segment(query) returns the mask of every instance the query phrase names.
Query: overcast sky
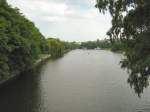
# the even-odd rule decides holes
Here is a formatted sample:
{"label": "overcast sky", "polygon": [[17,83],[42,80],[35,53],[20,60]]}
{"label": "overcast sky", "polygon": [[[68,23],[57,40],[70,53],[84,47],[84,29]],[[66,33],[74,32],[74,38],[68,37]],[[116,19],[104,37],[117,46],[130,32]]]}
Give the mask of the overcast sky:
{"label": "overcast sky", "polygon": [[7,0],[10,5],[11,3],[12,7],[18,7],[23,14],[29,19],[34,22],[36,26],[40,29],[41,33],[47,37],[55,37],[59,38],[63,40],[72,41],[84,41],[91,40],[102,39],[106,37],[106,33],[111,26],[111,18],[109,14],[105,14],[105,15],[99,13],[98,9],[94,8],[95,2],[96,4],[95,0]]}

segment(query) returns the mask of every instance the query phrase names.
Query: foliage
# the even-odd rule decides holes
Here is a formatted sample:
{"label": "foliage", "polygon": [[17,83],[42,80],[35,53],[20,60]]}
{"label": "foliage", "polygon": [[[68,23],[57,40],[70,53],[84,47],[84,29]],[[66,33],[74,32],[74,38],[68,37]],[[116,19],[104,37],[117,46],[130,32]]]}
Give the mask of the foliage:
{"label": "foliage", "polygon": [[111,42],[110,44],[109,40],[105,39],[103,40],[91,41],[83,42],[81,43],[80,48],[93,49],[99,48],[104,49],[112,48],[111,47]]}
{"label": "foliage", "polygon": [[[135,77],[133,78],[137,77],[138,78],[134,79],[138,81],[135,83],[130,83],[136,88],[138,88],[135,86],[140,85],[138,86],[143,85],[141,80],[137,80],[141,77],[140,76],[137,74],[141,74],[141,76],[146,76],[146,77],[150,75],[150,26],[150,0],[97,0],[97,2],[96,7],[99,8],[100,12],[106,13],[105,12],[109,11],[112,17],[112,25],[111,29],[107,33],[110,37],[111,42],[113,43],[119,40],[122,43],[123,49],[125,53],[126,59],[122,60],[122,67],[128,68],[131,74],[129,79]],[[137,91],[138,94],[142,91]],[[143,87],[138,87],[141,88]]]}
{"label": "foliage", "polygon": [[78,48],[78,44],[75,42],[65,42],[58,39],[52,38],[48,38],[47,41],[48,48],[48,52],[53,58],[57,58],[63,56],[63,54],[73,49],[74,49]]}
{"label": "foliage", "polygon": [[122,51],[123,50],[122,43],[119,41],[117,41],[112,44],[111,45],[111,50],[115,52]]}
{"label": "foliage", "polygon": [[38,55],[44,52],[43,47],[43,41],[45,41],[44,37],[42,35],[32,22],[31,22],[22,15],[17,8],[11,8],[11,6],[9,6],[5,0],[1,0],[0,3],[0,80],[8,78],[12,75],[18,73],[19,73],[27,69],[32,66],[33,62],[38,58]]}
{"label": "foliage", "polygon": [[66,51],[74,49],[78,47],[77,43],[73,42],[67,42],[61,41],[57,39],[52,38],[46,39],[44,37],[35,26],[32,22],[25,18],[23,14],[21,14],[17,8],[13,8],[7,4],[6,0],[1,0],[0,3],[0,80],[6,79],[15,74],[17,74],[24,71],[29,69],[39,57],[42,54],[49,54],[53,57],[59,57],[63,55]]}

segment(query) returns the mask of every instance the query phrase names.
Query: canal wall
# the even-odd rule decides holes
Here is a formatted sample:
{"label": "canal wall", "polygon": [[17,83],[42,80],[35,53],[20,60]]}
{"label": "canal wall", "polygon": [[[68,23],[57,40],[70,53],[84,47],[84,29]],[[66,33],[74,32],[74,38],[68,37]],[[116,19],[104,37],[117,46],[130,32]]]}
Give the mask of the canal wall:
{"label": "canal wall", "polygon": [[[0,83],[0,87],[1,87],[6,84],[7,84],[12,81],[16,79],[20,76],[22,72],[15,71],[10,77],[9,75],[9,78],[1,80]],[[44,56],[37,60],[36,61],[33,65],[33,66],[29,68],[29,70],[34,68],[41,64],[41,63],[46,61],[47,60],[51,58],[51,56],[49,55],[45,55],[47,56]]]}

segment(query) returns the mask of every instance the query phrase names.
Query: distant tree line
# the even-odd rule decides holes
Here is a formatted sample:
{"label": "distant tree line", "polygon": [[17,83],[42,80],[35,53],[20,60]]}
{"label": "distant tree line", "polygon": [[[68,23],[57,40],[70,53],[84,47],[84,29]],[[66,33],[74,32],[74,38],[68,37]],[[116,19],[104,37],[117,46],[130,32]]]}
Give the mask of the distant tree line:
{"label": "distant tree line", "polygon": [[122,50],[121,42],[118,41],[112,44],[109,39],[99,40],[99,39],[95,41],[93,41],[81,42],[80,47],[82,50],[83,48],[90,49],[94,49],[98,48],[105,49],[109,49],[113,51],[118,51]]}
{"label": "distant tree line", "polygon": [[20,13],[18,8],[13,8],[5,1],[7,0],[0,0],[0,80],[6,79],[13,75],[13,74],[17,74],[26,70],[30,68],[40,56],[42,54],[49,54],[53,57],[57,57],[61,56],[66,52],[77,47],[77,43],[73,42],[72,43],[61,41],[58,39],[54,39],[52,38],[46,39],[35,26],[32,22],[25,18],[25,16],[21,13]]}

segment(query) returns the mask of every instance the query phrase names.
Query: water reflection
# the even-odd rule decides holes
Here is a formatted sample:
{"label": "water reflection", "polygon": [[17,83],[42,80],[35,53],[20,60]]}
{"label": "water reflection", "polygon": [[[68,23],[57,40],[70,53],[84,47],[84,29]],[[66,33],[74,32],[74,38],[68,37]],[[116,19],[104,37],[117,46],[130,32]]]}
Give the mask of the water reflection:
{"label": "water reflection", "polygon": [[40,107],[42,103],[40,102],[42,102],[40,90],[40,82],[41,76],[39,75],[41,70],[41,68],[42,64],[35,69],[29,70],[29,71],[22,74],[17,81],[9,82],[11,83],[7,84],[1,88],[0,93],[0,108],[2,112],[11,112],[12,110],[16,110],[16,112],[41,112]]}
{"label": "water reflection", "polygon": [[144,73],[142,76],[133,74],[128,77],[126,71],[122,70],[118,64],[121,59],[122,54],[117,54],[112,52],[101,50],[77,50],[70,52],[63,57],[59,59],[55,60],[50,60],[46,63],[34,70],[27,72],[23,75],[17,80],[7,86],[3,87],[0,91],[0,111],[3,112],[150,112],[150,94],[150,88],[147,89],[147,91],[144,91],[143,96],[139,99],[135,93],[132,93],[131,89],[126,82],[127,78],[129,78],[128,81],[138,94],[143,92],[144,88],[148,87],[148,77]]}

